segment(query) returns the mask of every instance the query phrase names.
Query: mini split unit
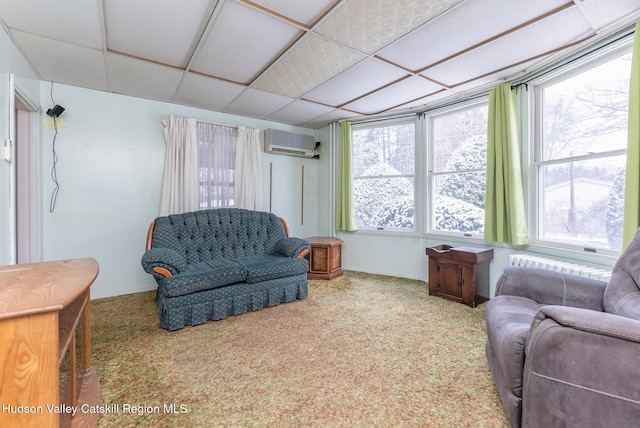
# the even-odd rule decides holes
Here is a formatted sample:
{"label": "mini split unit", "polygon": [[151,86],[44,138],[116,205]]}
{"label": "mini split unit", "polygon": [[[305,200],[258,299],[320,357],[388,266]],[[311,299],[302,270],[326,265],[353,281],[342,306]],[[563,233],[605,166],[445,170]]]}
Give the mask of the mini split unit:
{"label": "mini split unit", "polygon": [[312,158],[316,155],[315,151],[316,145],[315,138],[310,135],[299,134],[272,129],[267,129],[265,132],[265,136],[264,140],[265,144],[265,152],[277,154],[284,154],[288,155]]}

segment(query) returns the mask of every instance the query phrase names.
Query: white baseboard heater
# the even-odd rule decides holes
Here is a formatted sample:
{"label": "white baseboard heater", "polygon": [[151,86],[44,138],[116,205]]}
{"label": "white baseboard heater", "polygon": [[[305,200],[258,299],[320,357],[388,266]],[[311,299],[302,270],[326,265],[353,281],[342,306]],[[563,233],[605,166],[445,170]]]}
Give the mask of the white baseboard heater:
{"label": "white baseboard heater", "polygon": [[611,270],[604,269],[596,267],[584,265],[548,258],[535,256],[527,254],[513,254],[508,257],[510,266],[532,267],[560,272],[598,280],[607,282],[611,275]]}

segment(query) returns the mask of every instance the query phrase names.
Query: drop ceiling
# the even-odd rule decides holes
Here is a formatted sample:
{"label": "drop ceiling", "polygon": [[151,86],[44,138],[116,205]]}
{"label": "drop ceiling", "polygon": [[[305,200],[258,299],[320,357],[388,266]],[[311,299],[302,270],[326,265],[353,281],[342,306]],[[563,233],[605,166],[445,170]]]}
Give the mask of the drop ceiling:
{"label": "drop ceiling", "polygon": [[320,129],[332,121],[412,111],[516,77],[547,64],[583,46],[633,24],[640,16],[640,0],[280,0],[4,0],[0,0],[0,23],[42,80]]}

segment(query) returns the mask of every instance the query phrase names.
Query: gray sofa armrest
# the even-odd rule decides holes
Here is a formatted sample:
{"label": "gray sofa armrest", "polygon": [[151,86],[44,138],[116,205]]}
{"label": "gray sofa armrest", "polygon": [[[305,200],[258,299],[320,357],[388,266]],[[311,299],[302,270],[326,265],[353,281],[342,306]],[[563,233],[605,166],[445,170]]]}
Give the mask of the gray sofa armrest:
{"label": "gray sofa armrest", "polygon": [[532,326],[532,335],[540,322],[548,319],[552,319],[559,325],[589,333],[626,340],[640,344],[640,321],[604,312],[599,312],[579,308],[551,305],[540,307]]}
{"label": "gray sofa armrest", "polygon": [[640,370],[637,363],[637,356],[640,352],[640,321],[610,314],[577,308],[554,306],[543,306],[537,314],[526,342],[522,412],[522,426],[606,426],[627,427],[636,426],[640,416]]}
{"label": "gray sofa armrest", "polygon": [[540,304],[547,305],[562,305],[588,309],[603,312],[603,298],[606,282],[543,269],[520,267],[506,267],[497,282],[495,295],[510,295],[529,298]]}
{"label": "gray sofa armrest", "polygon": [[286,237],[279,240],[276,244],[273,253],[279,255],[286,257],[295,258],[299,258],[303,257],[310,252],[310,246],[309,242],[303,239],[298,238],[294,237]]}
{"label": "gray sofa armrest", "polygon": [[174,250],[167,248],[152,248],[143,254],[141,262],[143,269],[156,277],[169,277],[177,274],[185,270],[187,264],[186,259],[183,255]]}

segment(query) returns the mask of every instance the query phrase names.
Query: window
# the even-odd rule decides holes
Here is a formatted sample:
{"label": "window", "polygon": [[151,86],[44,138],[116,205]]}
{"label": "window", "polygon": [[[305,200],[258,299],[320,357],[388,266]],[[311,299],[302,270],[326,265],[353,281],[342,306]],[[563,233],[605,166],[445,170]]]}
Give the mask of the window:
{"label": "window", "polygon": [[408,121],[388,121],[381,125],[354,125],[352,133],[352,155],[353,191],[356,220],[359,228],[370,228],[380,230],[394,229],[405,230],[414,230],[415,216],[415,118]]}
{"label": "window", "polygon": [[589,247],[607,250],[620,250],[622,245],[622,231],[628,112],[628,99],[631,58],[631,53],[627,51],[601,62],[575,69],[535,86],[535,100],[537,119],[536,148],[534,170],[537,201],[537,240],[559,245]]}
{"label": "window", "polygon": [[428,144],[430,150],[428,174],[430,193],[429,215],[430,221],[429,231],[437,233],[451,232],[462,233],[466,236],[484,233],[484,220],[488,107],[487,100],[456,109],[451,109],[428,115]]}
{"label": "window", "polygon": [[238,130],[232,127],[201,122],[197,122],[199,179],[200,183],[200,209],[228,207],[234,207],[235,177],[235,159]]}

